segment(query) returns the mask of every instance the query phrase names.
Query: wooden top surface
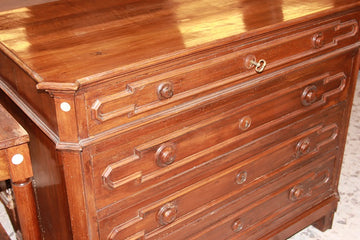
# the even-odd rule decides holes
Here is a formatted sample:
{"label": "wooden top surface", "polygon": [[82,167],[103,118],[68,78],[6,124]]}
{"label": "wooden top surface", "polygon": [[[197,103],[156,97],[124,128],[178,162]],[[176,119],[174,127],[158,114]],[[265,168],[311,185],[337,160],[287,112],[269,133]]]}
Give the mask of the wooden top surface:
{"label": "wooden top surface", "polygon": [[23,128],[7,111],[0,103],[0,149],[3,149],[11,147],[25,143],[29,141],[29,137],[27,133]]}
{"label": "wooden top surface", "polygon": [[312,1],[294,0],[169,0],[69,0],[36,0],[33,4],[29,5],[31,1],[5,0],[0,13],[0,49],[12,58],[28,72],[37,82],[48,83],[61,83],[70,87],[95,81],[101,78],[129,71],[132,69],[163,61],[228,42],[248,37],[253,33],[265,32],[269,26],[278,27],[283,27],[312,17],[360,6],[360,0],[316,0]]}

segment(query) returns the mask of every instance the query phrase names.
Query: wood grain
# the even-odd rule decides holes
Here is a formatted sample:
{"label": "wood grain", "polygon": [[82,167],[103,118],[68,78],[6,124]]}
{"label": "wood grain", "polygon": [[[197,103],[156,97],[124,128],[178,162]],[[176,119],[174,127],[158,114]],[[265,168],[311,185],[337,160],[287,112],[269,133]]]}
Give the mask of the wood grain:
{"label": "wood grain", "polygon": [[[337,187],[358,64],[359,48],[360,1],[354,0],[320,0],[308,2],[296,0],[247,1],[169,0],[115,0],[101,1],[69,0],[49,1],[34,5],[15,0],[3,6],[9,9],[0,13],[0,100],[31,136],[29,145],[42,238],[47,240],[154,239],[172,240],[197,239],[217,240],[224,239],[283,239],[312,224],[323,230],[331,227],[331,220],[338,201]],[[23,176],[20,180],[26,182],[29,176]]]}
{"label": "wood grain", "polygon": [[[0,167],[0,179],[3,180],[10,179],[11,181],[15,197],[16,209],[20,224],[20,229],[24,240],[36,240],[41,238],[34,192],[32,184],[32,179],[33,173],[28,145],[29,139],[29,135],[25,130],[10,114],[0,103],[0,121],[1,125],[0,130]],[[20,157],[20,161],[15,161],[16,156]],[[5,171],[4,166],[6,166],[7,174]]]}
{"label": "wood grain", "polygon": [[0,121],[2,126],[0,129],[0,149],[3,149],[18,145],[20,145],[29,141],[29,137],[27,133],[21,125],[7,112],[1,104],[0,105]]}
{"label": "wood grain", "polygon": [[264,2],[260,0],[248,1],[213,1],[211,5],[206,0],[194,1],[190,0],[122,1],[102,1],[96,0],[91,2],[78,0],[72,1],[60,0],[39,5],[7,11],[0,14],[0,33],[1,49],[6,52],[35,78],[42,85],[48,82],[53,83],[69,83],[95,81],[107,75],[109,76],[133,69],[168,60],[208,48],[216,46],[221,43],[226,44],[242,36],[249,36],[266,31],[269,24],[274,29],[305,20],[311,14],[323,15],[338,11],[334,6],[338,6],[342,9],[354,9],[360,6],[359,1],[349,0],[324,0],[313,2],[306,2],[294,0]]}
{"label": "wood grain", "polygon": [[8,167],[7,155],[5,150],[0,150],[0,181],[4,181],[5,180],[10,179],[9,166]]}

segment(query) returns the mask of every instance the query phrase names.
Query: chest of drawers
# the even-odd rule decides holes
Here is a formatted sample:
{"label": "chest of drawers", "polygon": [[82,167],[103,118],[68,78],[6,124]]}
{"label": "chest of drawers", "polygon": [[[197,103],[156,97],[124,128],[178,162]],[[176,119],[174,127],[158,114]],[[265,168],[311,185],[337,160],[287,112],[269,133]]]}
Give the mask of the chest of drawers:
{"label": "chest of drawers", "polygon": [[306,3],[293,0],[251,1],[162,0],[150,1],[110,1],[58,0],[0,12],[0,72],[1,102],[25,128],[29,134],[36,200],[43,239],[90,239],[94,240],[187,239],[284,239],[311,224],[322,230],[329,229],[339,198],[337,188],[358,66],[360,3],[354,0],[323,0]]}

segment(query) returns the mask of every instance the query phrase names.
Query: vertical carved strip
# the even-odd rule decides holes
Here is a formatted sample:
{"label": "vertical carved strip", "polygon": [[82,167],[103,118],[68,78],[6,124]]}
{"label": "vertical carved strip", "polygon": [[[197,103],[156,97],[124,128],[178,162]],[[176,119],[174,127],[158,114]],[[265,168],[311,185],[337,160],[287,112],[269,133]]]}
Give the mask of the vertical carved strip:
{"label": "vertical carved strip", "polygon": [[58,128],[58,132],[60,141],[65,142],[77,143],[79,140],[77,123],[75,102],[73,94],[60,94],[55,93],[54,98]]}
{"label": "vertical carved strip", "polygon": [[82,240],[91,239],[88,235],[89,230],[88,227],[87,205],[85,196],[84,183],[82,175],[83,170],[82,165],[82,161],[81,157],[80,152],[70,151],[59,151],[59,156],[62,161],[63,165],[67,196],[69,204],[70,213],[71,219],[71,223],[73,238],[76,239]]}

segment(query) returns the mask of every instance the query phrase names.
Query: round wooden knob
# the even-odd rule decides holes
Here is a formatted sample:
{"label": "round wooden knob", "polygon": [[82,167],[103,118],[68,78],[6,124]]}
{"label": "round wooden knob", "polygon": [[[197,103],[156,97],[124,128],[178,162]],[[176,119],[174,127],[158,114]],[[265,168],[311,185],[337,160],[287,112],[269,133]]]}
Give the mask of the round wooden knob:
{"label": "round wooden knob", "polygon": [[157,216],[158,216],[158,220],[159,224],[164,225],[166,225],[171,223],[176,220],[177,214],[177,207],[175,204],[171,203],[167,203],[160,209]]}
{"label": "round wooden knob", "polygon": [[247,116],[244,117],[240,119],[239,128],[242,130],[246,130],[250,128],[252,121],[251,117]]}
{"label": "round wooden knob", "polygon": [[316,100],[316,96],[314,92],[313,91],[309,91],[305,96],[305,98],[309,103],[310,101],[310,103],[315,101]]}
{"label": "round wooden knob", "polygon": [[240,171],[236,176],[235,178],[235,182],[239,185],[244,184],[242,183],[246,182],[247,178],[247,172],[245,171]]}
{"label": "round wooden knob", "polygon": [[240,219],[236,220],[235,222],[233,222],[232,226],[232,230],[235,232],[240,232],[244,227],[244,226],[241,220]]}
{"label": "round wooden knob", "polygon": [[319,48],[323,47],[325,43],[324,38],[324,37],[323,33],[319,32],[320,33],[315,33],[312,38],[312,43],[314,48]]}
{"label": "round wooden knob", "polygon": [[308,106],[315,102],[317,98],[316,95],[316,93],[317,89],[315,85],[311,85],[313,86],[309,86],[304,89],[301,98],[302,103],[304,106]]}
{"label": "round wooden knob", "polygon": [[156,153],[156,161],[158,166],[163,167],[167,166],[173,163],[176,157],[176,148],[175,144],[171,143],[163,143],[158,149]]}
{"label": "round wooden knob", "polygon": [[303,186],[301,185],[297,185],[295,186],[290,190],[289,199],[293,201],[299,200],[299,199],[303,198],[305,194],[305,190]]}
{"label": "round wooden knob", "polygon": [[169,82],[165,82],[167,83],[163,83],[159,85],[158,90],[158,96],[160,100],[164,99],[168,99],[172,97],[174,93],[173,90],[173,85]]}
{"label": "round wooden knob", "polygon": [[296,155],[299,156],[309,153],[310,149],[310,138],[306,137],[308,138],[301,139],[298,143],[296,147]]}

